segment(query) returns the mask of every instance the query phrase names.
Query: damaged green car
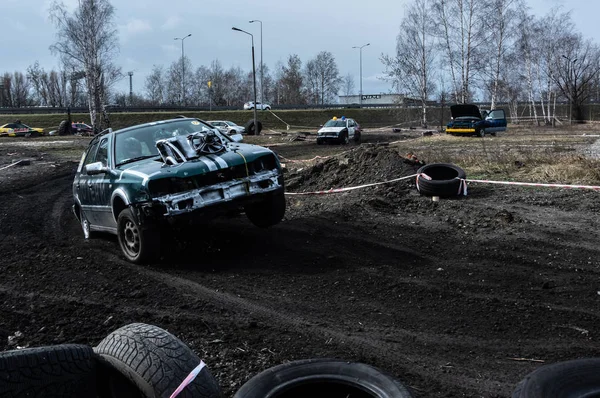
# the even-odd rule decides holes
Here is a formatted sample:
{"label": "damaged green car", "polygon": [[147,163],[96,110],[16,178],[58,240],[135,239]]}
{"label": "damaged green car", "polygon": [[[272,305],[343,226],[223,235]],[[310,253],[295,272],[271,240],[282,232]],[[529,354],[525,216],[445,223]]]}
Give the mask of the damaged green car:
{"label": "damaged green car", "polygon": [[80,222],[85,239],[97,232],[109,232],[117,235],[122,252],[129,261],[139,263],[152,261],[159,256],[161,234],[178,226],[200,224],[212,218],[243,210],[251,222],[260,227],[269,227],[280,222],[285,214],[284,181],[281,166],[277,156],[267,148],[241,143],[241,135],[226,136],[205,122],[192,118],[180,118],[139,125],[115,131],[109,129],[94,137],[80,161],[73,184],[73,211]]}

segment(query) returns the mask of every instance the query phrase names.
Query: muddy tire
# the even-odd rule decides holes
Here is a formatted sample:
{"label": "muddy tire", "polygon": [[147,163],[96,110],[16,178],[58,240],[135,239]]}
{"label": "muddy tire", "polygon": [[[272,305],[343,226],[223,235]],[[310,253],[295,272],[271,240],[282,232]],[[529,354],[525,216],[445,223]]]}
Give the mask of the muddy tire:
{"label": "muddy tire", "polygon": [[58,135],[62,136],[64,135],[68,135],[72,134],[72,130],[71,129],[68,121],[66,120],[64,120],[60,122],[57,132],[58,130]]}
{"label": "muddy tire", "polygon": [[248,218],[254,225],[262,228],[266,228],[274,225],[278,223],[282,220],[285,213],[286,205],[285,197],[283,192],[271,193],[261,202],[245,206],[245,212]]}
{"label": "muddy tire", "polygon": [[8,351],[0,353],[0,397],[96,397],[96,365],[92,348],[87,346],[67,344],[54,346]]}
{"label": "muddy tire", "polygon": [[[462,180],[466,179],[466,174],[463,169],[453,164],[434,163],[421,167],[417,172],[418,176],[417,179],[418,183],[417,188],[421,195],[427,196],[454,197],[462,194]],[[427,179],[424,175],[429,176],[431,180]]]}
{"label": "muddy tire", "polygon": [[[179,386],[192,370],[200,364],[201,360],[191,349],[175,336],[156,326],[139,323],[135,323],[124,326],[110,334],[100,342],[94,350],[103,369],[98,381],[105,396],[109,396],[113,398],[124,398],[133,396],[146,397],[169,397]],[[221,394],[218,384],[206,366],[197,376],[177,397],[183,397],[220,398]]]}
{"label": "muddy tire", "polygon": [[254,124],[254,120],[253,119],[249,121],[248,121],[245,126],[245,130],[248,135],[259,135],[262,130],[262,124],[261,122],[257,120],[256,127]]}
{"label": "muddy tire", "polygon": [[479,133],[478,131],[478,136],[482,138],[486,136],[485,135],[486,133],[484,128],[480,128]]}
{"label": "muddy tire", "polygon": [[361,141],[361,134],[360,132],[356,132],[354,133],[354,137],[353,139],[356,144],[359,144]]}
{"label": "muddy tire", "polygon": [[318,138],[317,139],[316,141],[317,145],[321,145],[323,144],[323,140]]}
{"label": "muddy tire", "polygon": [[119,244],[123,253],[127,259],[131,262],[138,264],[150,262],[159,258],[160,254],[160,243],[159,232],[151,225],[146,225],[142,226],[138,224],[137,218],[133,216],[132,210],[128,208],[121,211],[118,217],[117,230]]}
{"label": "muddy tire", "polygon": [[341,134],[343,135],[341,136],[340,136],[339,140],[341,145],[346,145],[350,142],[349,141],[348,133],[346,132]]}
{"label": "muddy tire", "polygon": [[536,398],[553,397],[557,398],[570,397],[591,397],[600,395],[600,359],[584,359],[557,363],[541,367],[537,369],[525,377],[517,386],[512,395],[513,398]]}
{"label": "muddy tire", "polygon": [[291,362],[268,369],[257,375],[244,384],[235,394],[233,398],[253,398],[276,397],[284,398],[301,397],[342,397],[355,396],[359,397],[398,398],[412,397],[411,392],[399,381],[371,366],[360,363],[352,363],[340,360],[318,359],[310,359]]}

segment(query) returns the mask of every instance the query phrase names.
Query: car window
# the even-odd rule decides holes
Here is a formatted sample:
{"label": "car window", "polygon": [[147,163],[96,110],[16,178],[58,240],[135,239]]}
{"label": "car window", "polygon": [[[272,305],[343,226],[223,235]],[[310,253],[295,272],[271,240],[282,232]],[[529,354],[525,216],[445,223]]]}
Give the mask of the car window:
{"label": "car window", "polygon": [[13,123],[9,123],[11,124],[7,124],[6,127],[7,128],[16,128],[16,125]]}
{"label": "car window", "polygon": [[186,136],[193,133],[200,132],[214,132],[226,141],[230,141],[209,125],[199,120],[186,119],[164,123],[159,123],[141,126],[141,127],[121,132],[115,135],[115,166],[126,160],[142,156],[159,155],[156,145],[157,141],[178,136]]}
{"label": "car window", "polygon": [[504,110],[494,110],[489,113],[488,117],[492,119],[504,119],[505,117]]}
{"label": "car window", "polygon": [[83,165],[84,166],[88,164],[93,163],[99,143],[99,140],[96,140],[89,148],[84,162]]}
{"label": "car window", "polygon": [[95,158],[94,162],[102,162],[103,166],[107,166],[108,164],[108,138],[106,137],[101,140]]}
{"label": "car window", "polygon": [[325,123],[324,127],[344,127],[346,126],[346,122],[338,119],[339,120],[335,120],[331,119]]}

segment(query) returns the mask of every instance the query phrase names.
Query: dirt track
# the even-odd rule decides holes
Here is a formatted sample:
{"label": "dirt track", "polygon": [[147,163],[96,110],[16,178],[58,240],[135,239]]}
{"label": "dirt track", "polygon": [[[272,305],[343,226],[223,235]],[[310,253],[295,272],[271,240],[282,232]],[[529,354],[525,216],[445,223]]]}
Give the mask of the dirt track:
{"label": "dirt track", "polygon": [[[199,231],[190,246],[162,264],[149,267],[131,265],[121,257],[115,238],[83,241],[78,223],[70,212],[70,189],[76,162],[58,161],[36,149],[0,145],[0,168],[16,156],[35,158],[31,166],[0,170],[0,349],[74,342],[94,345],[114,329],[131,322],[146,322],[170,330],[193,348],[209,366],[229,397],[250,377],[267,368],[294,359],[330,356],[369,363],[397,376],[422,397],[508,396],[521,377],[543,363],[600,355],[600,247],[599,192],[470,185],[469,197],[435,203],[417,194],[412,181],[334,195],[290,197],[285,221],[269,230],[255,229],[243,216],[216,222]],[[289,191],[324,189],[340,184],[374,182],[414,172],[400,161],[383,171],[380,166],[396,161],[388,148],[363,145],[355,153],[289,173]],[[280,155],[296,160],[342,150],[333,146],[318,147],[311,141],[273,147]],[[366,135],[367,141],[388,138]],[[23,336],[12,338],[18,330]]]}

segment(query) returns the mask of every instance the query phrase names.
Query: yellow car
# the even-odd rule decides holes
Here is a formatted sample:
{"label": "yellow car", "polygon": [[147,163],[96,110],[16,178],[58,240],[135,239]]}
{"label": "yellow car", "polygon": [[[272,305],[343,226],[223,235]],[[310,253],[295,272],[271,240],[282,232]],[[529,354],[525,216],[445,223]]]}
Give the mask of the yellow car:
{"label": "yellow car", "polygon": [[10,123],[0,126],[0,136],[18,137],[21,136],[30,137],[44,135],[44,128],[33,128],[19,122],[13,122],[15,123]]}

